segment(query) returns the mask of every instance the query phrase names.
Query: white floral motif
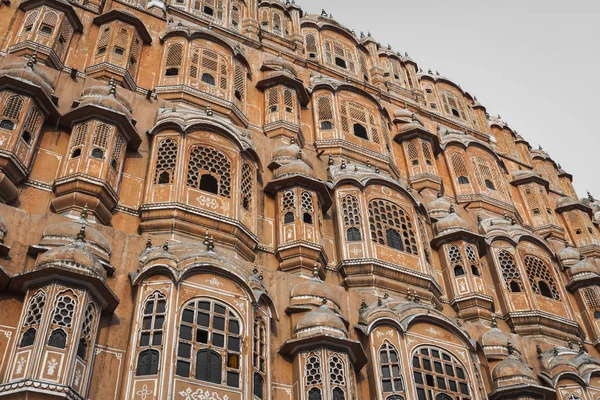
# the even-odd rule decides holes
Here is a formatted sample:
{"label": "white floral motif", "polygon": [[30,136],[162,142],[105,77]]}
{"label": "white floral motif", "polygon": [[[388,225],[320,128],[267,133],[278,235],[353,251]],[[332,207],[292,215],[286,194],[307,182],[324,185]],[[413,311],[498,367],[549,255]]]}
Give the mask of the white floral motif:
{"label": "white floral motif", "polygon": [[58,366],[58,361],[57,363],[56,358],[52,358],[52,359],[48,361],[47,365],[47,369],[46,374],[49,375],[54,375],[56,367]]}
{"label": "white floral motif", "polygon": [[207,279],[206,282],[210,284],[212,286],[219,287],[225,285],[216,278],[214,277],[210,279]]}
{"label": "white floral motif", "polygon": [[236,306],[243,311],[245,310],[245,306],[244,302],[238,302],[237,300],[233,300]]}
{"label": "white floral motif", "polygon": [[146,400],[148,395],[150,395],[154,392],[151,390],[150,391],[145,383],[142,387],[143,388],[135,393],[139,396],[140,396],[141,400]]}
{"label": "white floral motif", "polygon": [[25,357],[21,356],[21,357],[17,362],[16,374],[21,374],[23,371],[24,365],[26,364],[26,360]]}
{"label": "white floral motif", "polygon": [[388,336],[393,337],[393,330],[389,330],[385,332],[381,332],[381,331],[376,332],[377,337],[379,338],[383,336]]}
{"label": "white floral motif", "polygon": [[208,390],[204,391],[201,389],[197,389],[194,393],[189,386],[186,390],[178,392],[185,400],[227,400],[229,399],[227,395],[225,395],[221,398],[218,393],[214,392],[211,394]]}
{"label": "white floral motif", "polygon": [[410,339],[411,338],[407,339],[407,342],[408,346],[412,346],[412,344],[416,343],[416,340]]}
{"label": "white floral motif", "polygon": [[431,327],[427,329],[427,333],[428,331],[431,335],[436,336],[440,335],[440,333],[436,330],[433,328]]}
{"label": "white floral motif", "polygon": [[209,208],[213,210],[217,209],[219,206],[219,202],[215,199],[202,195],[201,195],[195,200],[197,200],[200,206]]}
{"label": "white floral motif", "polygon": [[288,239],[292,239],[293,237],[293,232],[291,228],[287,230],[287,237]]}

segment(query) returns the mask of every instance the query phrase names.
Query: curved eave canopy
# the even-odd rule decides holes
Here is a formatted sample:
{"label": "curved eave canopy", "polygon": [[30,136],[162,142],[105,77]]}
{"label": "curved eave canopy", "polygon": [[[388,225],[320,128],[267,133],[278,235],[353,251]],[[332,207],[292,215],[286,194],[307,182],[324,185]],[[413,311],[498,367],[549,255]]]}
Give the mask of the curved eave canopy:
{"label": "curved eave canopy", "polygon": [[584,286],[593,285],[600,285],[600,275],[592,272],[587,272],[589,273],[584,273],[578,274],[570,278],[566,286],[567,290],[573,291],[580,287]]}
{"label": "curved eave canopy", "polygon": [[517,186],[528,183],[532,182],[540,184],[545,187],[545,188],[548,192],[549,188],[549,182],[541,176],[533,174],[531,174],[522,177],[518,176],[511,180],[510,182],[513,186]]}
{"label": "curved eave canopy", "polygon": [[353,35],[351,31],[347,28],[340,25],[335,21],[328,19],[330,18],[318,16],[318,20],[309,19],[303,18],[300,20],[300,24],[301,28],[309,26],[316,28],[319,32],[329,30],[337,33],[352,41],[356,46],[366,50],[363,44],[359,41],[357,37]]}
{"label": "curved eave canopy", "polygon": [[128,142],[128,147],[132,150],[137,150],[141,144],[142,140],[132,122],[127,116],[119,112],[93,104],[87,104],[81,107],[77,107],[66,113],[60,118],[60,124],[66,127],[71,128],[76,123],[93,117],[94,116],[98,116],[118,125],[127,138]]}
{"label": "curved eave canopy", "polygon": [[406,129],[402,130],[394,135],[393,140],[399,143],[412,139],[416,137],[422,138],[431,142],[433,146],[434,154],[440,154],[441,150],[439,138],[437,135],[425,128],[416,124],[410,124],[411,126]]}
{"label": "curved eave canopy", "polygon": [[360,342],[346,338],[341,338],[321,333],[304,338],[295,339],[291,339],[285,342],[279,350],[279,353],[290,356],[292,356],[304,349],[319,346],[329,347],[347,351],[354,367],[357,371],[361,370],[367,363],[367,356]]}
{"label": "curved eave canopy", "polygon": [[152,40],[150,35],[143,22],[136,16],[128,12],[116,9],[112,9],[106,13],[98,16],[93,19],[93,23],[99,26],[108,23],[112,21],[117,20],[124,22],[135,27],[142,40],[146,44],[151,44]]}
{"label": "curved eave canopy", "polygon": [[335,93],[346,90],[360,95],[368,99],[384,114],[389,117],[388,111],[384,108],[376,97],[370,93],[360,88],[344,82],[327,80],[323,80],[315,83],[309,90],[311,94],[320,89],[329,90]]}
{"label": "curved eave canopy", "polygon": [[54,99],[48,96],[41,87],[36,85],[31,82],[7,75],[0,75],[0,87],[9,87],[15,89],[20,92],[29,94],[39,103],[48,115],[48,123],[52,124],[56,122],[61,115],[56,107]]}
{"label": "curved eave canopy", "polygon": [[19,4],[19,9],[26,11],[38,7],[45,5],[64,13],[72,24],[76,32],[82,32],[83,26],[81,21],[77,15],[73,7],[68,3],[63,1],[57,0],[25,0]]}
{"label": "curved eave canopy", "polygon": [[259,90],[263,91],[268,88],[276,85],[283,84],[290,86],[295,89],[298,95],[301,105],[304,106],[308,105],[309,101],[308,93],[301,79],[294,77],[291,73],[287,73],[283,71],[274,71],[269,73],[268,72],[268,76],[258,82],[256,86]]}
{"label": "curved eave canopy", "polygon": [[491,400],[502,400],[512,398],[529,398],[527,397],[543,400],[556,400],[556,393],[554,389],[542,386],[529,384],[517,384],[498,388],[497,388],[490,393],[488,399]]}
{"label": "curved eave canopy", "polygon": [[584,212],[591,218],[593,218],[593,210],[588,206],[578,201],[566,205],[557,207],[555,210],[557,213],[561,213],[573,210],[579,210]]}
{"label": "curved eave canopy", "polygon": [[65,268],[58,265],[50,265],[39,269],[35,269],[22,273],[13,276],[10,281],[9,290],[25,292],[29,287],[58,280],[84,287],[92,292],[99,300],[103,309],[112,313],[119,304],[119,300],[116,294],[99,278],[95,276],[77,272],[69,268]]}
{"label": "curved eave canopy", "polygon": [[265,186],[264,191],[272,195],[279,190],[296,186],[303,186],[315,191],[319,197],[323,211],[324,213],[332,206],[332,199],[326,184],[321,180],[303,175],[296,174],[292,174],[271,181]]}
{"label": "curved eave canopy", "polygon": [[462,229],[456,229],[447,231],[437,235],[431,240],[431,243],[437,250],[442,244],[457,240],[464,240],[468,242],[475,243],[477,246],[480,256],[484,256],[487,251],[487,246],[485,242],[485,237],[470,231]]}

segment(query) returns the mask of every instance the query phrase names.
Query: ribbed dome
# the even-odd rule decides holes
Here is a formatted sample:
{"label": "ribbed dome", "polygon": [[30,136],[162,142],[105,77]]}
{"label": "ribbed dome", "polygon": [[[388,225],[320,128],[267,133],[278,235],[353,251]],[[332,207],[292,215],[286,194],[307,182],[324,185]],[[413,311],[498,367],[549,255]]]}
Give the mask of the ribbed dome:
{"label": "ribbed dome", "polygon": [[538,173],[533,170],[517,170],[512,173],[512,176],[513,180],[519,179],[523,179],[529,177],[535,177],[539,178],[540,176]]}
{"label": "ribbed dome", "polygon": [[470,231],[469,225],[467,221],[461,217],[451,207],[449,214],[435,224],[435,228],[438,235],[439,234],[449,232],[455,230],[465,230]]}
{"label": "ribbed dome", "polygon": [[341,337],[347,337],[347,330],[345,325],[339,316],[330,309],[327,305],[323,304],[318,308],[304,315],[296,324],[295,331],[296,336],[309,336],[316,331]]}
{"label": "ribbed dome", "polygon": [[505,348],[511,339],[503,332],[499,328],[495,327],[484,334],[481,339],[481,343],[482,347],[501,347]]}
{"label": "ribbed dome", "polygon": [[39,258],[35,268],[39,270],[54,265],[58,265],[62,267],[66,267],[78,273],[91,274],[106,281],[107,276],[106,271],[96,256],[95,256],[86,248],[84,243],[80,240],[77,240],[68,245],[55,248],[43,253]]}
{"label": "ribbed dome", "polygon": [[558,257],[562,265],[570,266],[576,263],[580,260],[581,253],[569,245],[568,244],[565,248],[558,253]]}
{"label": "ribbed dome", "polygon": [[591,263],[582,255],[580,261],[571,267],[568,271],[568,275],[571,277],[581,274],[592,273],[597,274],[599,273],[598,269],[595,265]]}
{"label": "ribbed dome", "polygon": [[447,216],[451,207],[451,203],[443,197],[443,196],[440,192],[437,198],[432,201],[426,205],[426,207],[431,218],[437,219],[439,220]]}
{"label": "ribbed dome", "polygon": [[289,163],[295,161],[302,150],[300,148],[293,138],[290,143],[290,144],[284,145],[276,148],[273,153],[272,158],[272,162],[275,162],[281,165]]}
{"label": "ribbed dome", "polygon": [[109,258],[111,253],[111,246],[109,241],[98,231],[94,228],[81,222],[70,221],[51,224],[45,228],[42,235],[41,246],[62,246],[72,242],[80,232],[81,228],[85,226],[85,238],[83,242],[89,247],[92,252],[97,253],[100,257]]}
{"label": "ribbed dome", "polygon": [[339,307],[339,300],[318,276],[318,271],[313,271],[313,278],[304,281],[294,287],[290,294],[290,298],[292,301],[306,298],[310,303],[310,298],[314,299],[328,299]]}
{"label": "ribbed dome", "polygon": [[315,177],[314,171],[306,162],[301,159],[297,159],[293,161],[278,168],[275,172],[275,177],[278,178],[288,175],[302,175],[310,177]]}
{"label": "ribbed dome", "polygon": [[47,74],[40,68],[25,59],[21,59],[17,61],[6,62],[0,71],[0,75],[6,75],[32,84],[41,88],[47,96],[51,96],[54,90],[54,85],[53,81],[48,74]]}
{"label": "ribbed dome", "polygon": [[263,67],[267,67],[271,69],[278,70],[284,70],[288,71],[294,75],[294,77],[298,75],[296,70],[292,64],[286,61],[280,57],[266,57],[263,62]]}
{"label": "ribbed dome", "polygon": [[536,379],[533,371],[520,357],[513,353],[495,367],[492,372],[492,378],[494,382],[497,382],[504,379],[519,378],[527,378],[535,381]]}
{"label": "ribbed dome", "polygon": [[132,119],[131,110],[131,105],[128,101],[109,85],[106,86],[92,86],[84,89],[79,107],[87,105],[94,105],[110,109],[125,115],[127,118]]}

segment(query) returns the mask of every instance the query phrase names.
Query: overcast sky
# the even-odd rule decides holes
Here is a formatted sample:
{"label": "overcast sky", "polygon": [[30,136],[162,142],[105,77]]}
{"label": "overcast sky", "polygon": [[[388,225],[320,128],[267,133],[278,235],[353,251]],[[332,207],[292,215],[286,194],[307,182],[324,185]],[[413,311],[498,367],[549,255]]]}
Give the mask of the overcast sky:
{"label": "overcast sky", "polygon": [[600,1],[596,0],[378,0],[361,1],[349,0],[295,0],[308,13],[320,13],[323,7],[340,23],[357,32],[371,32],[376,41],[397,51],[408,52],[423,70],[436,70],[478,98],[492,116],[498,114],[534,147],[541,146],[574,177],[574,184],[580,198],[585,196],[587,189],[600,199],[600,180],[597,176],[600,165],[599,149],[600,102],[597,97],[600,93]]}

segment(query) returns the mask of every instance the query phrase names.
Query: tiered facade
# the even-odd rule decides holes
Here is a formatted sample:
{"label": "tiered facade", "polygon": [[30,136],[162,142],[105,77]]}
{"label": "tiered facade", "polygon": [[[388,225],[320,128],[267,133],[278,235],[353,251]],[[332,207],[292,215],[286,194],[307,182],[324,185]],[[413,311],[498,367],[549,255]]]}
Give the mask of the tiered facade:
{"label": "tiered facade", "polygon": [[235,0],[3,0],[0,9],[0,399],[221,400],[474,400],[493,399],[595,400],[600,399],[600,201],[577,198],[569,176],[543,149],[534,149],[502,119],[490,116],[476,98],[436,72],[423,72],[411,58],[337,23],[328,13],[308,14],[293,2]]}

